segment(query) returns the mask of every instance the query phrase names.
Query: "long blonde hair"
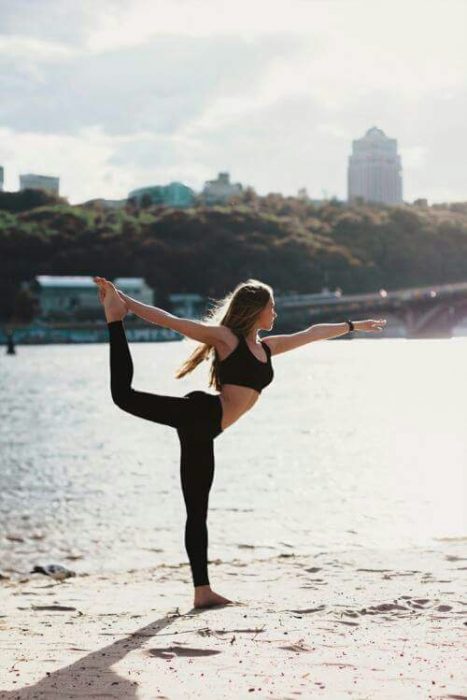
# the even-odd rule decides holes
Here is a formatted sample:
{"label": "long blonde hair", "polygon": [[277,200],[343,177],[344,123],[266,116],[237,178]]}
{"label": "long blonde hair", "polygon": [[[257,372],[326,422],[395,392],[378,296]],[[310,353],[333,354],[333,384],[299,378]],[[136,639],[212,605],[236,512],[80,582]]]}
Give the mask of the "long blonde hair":
{"label": "long blonde hair", "polygon": [[[246,336],[254,326],[258,317],[265,307],[269,300],[274,295],[271,286],[251,278],[246,281],[238,284],[235,289],[220,300],[212,300],[215,302],[201,321],[213,325],[223,325],[228,327],[238,336]],[[175,377],[181,378],[192,371],[204,360],[212,359],[209,375],[209,386],[214,386],[217,391],[222,390],[218,377],[218,368],[219,362],[214,345],[203,343],[197,347],[176,372]]]}

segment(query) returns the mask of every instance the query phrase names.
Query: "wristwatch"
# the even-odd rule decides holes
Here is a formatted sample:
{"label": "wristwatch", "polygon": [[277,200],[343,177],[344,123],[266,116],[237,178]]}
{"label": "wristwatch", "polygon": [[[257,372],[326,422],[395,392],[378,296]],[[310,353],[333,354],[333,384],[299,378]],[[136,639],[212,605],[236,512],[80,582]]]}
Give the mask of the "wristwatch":
{"label": "wristwatch", "polygon": [[348,319],[346,319],[346,322],[349,326],[349,332],[355,331],[354,330],[354,325],[352,321]]}

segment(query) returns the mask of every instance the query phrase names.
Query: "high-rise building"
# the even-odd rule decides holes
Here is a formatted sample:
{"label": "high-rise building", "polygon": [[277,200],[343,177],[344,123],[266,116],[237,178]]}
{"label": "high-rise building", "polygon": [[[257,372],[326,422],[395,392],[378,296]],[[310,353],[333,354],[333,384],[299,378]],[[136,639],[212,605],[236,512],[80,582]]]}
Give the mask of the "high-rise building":
{"label": "high-rise building", "polygon": [[20,175],[20,190],[22,191],[28,189],[37,189],[54,194],[59,194],[59,178],[41,175],[31,174],[26,174],[24,175]]}
{"label": "high-rise building", "polygon": [[388,138],[381,129],[372,126],[361,139],[353,140],[353,151],[349,158],[348,169],[348,199],[350,203],[358,197],[367,202],[382,203],[392,205],[402,203],[402,190],[401,159],[397,152],[397,140]]}
{"label": "high-rise building", "polygon": [[228,203],[233,197],[238,196],[242,193],[242,185],[239,183],[234,184],[230,182],[230,176],[228,172],[220,172],[216,180],[206,181],[201,196],[201,198],[206,205]]}
{"label": "high-rise building", "polygon": [[4,169],[1,165],[0,168],[0,192],[4,191],[3,190],[4,180]]}

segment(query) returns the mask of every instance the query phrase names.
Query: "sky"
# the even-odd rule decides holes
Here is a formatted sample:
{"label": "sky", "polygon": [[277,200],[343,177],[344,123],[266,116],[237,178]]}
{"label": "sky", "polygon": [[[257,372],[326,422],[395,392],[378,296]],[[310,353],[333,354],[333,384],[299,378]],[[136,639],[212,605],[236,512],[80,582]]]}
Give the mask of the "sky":
{"label": "sky", "polygon": [[274,191],[293,196],[304,186],[311,198],[347,197],[347,164],[353,142],[374,125],[397,140],[403,168],[403,200],[425,197],[431,202],[467,201],[467,0],[230,0],[0,0],[0,163],[5,169],[5,190],[18,190],[20,172],[60,176],[60,191],[72,204],[98,197],[121,199],[136,187],[180,181],[199,191],[221,171],[229,171],[232,181],[252,186],[261,195]]}

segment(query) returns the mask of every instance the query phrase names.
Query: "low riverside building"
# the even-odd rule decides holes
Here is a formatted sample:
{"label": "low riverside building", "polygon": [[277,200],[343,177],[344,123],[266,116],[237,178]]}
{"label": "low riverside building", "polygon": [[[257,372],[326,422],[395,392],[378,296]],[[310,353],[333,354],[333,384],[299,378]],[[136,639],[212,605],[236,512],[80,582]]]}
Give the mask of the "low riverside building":
{"label": "low riverside building", "polygon": [[173,293],[169,295],[169,300],[171,304],[173,314],[179,317],[185,318],[196,319],[200,317],[204,313],[205,305],[205,299],[201,295],[194,293]]}
{"label": "low riverside building", "polygon": [[[30,283],[24,283],[23,287],[30,289],[37,298],[41,309],[40,316],[31,324],[14,324],[8,329],[0,329],[0,345],[6,343],[8,338],[8,331],[14,333],[14,342],[22,344],[83,343],[108,342],[108,334],[101,305],[98,299],[98,291],[91,276],[63,276],[39,275]],[[125,325],[129,342],[153,342],[176,341],[183,339],[183,335],[167,327],[162,327],[141,320],[135,314],[130,314]],[[177,315],[187,318],[197,318],[204,310],[204,298],[197,294],[182,293],[169,296],[172,311]],[[117,288],[137,300],[147,304],[153,304],[153,291],[142,278],[130,277],[121,277],[113,280]]]}
{"label": "low riverside building", "polygon": [[[101,305],[98,298],[98,290],[91,276],[68,276],[38,275],[29,287],[38,300],[40,307],[40,318],[58,318],[63,319],[70,318],[98,318],[102,313]],[[114,283],[123,292],[144,303],[153,304],[153,291],[145,282],[143,278],[117,278]]]}
{"label": "low riverside building", "polygon": [[113,280],[114,285],[121,291],[137,300],[150,305],[154,304],[154,292],[145,282],[143,278],[139,277],[118,277]]}

